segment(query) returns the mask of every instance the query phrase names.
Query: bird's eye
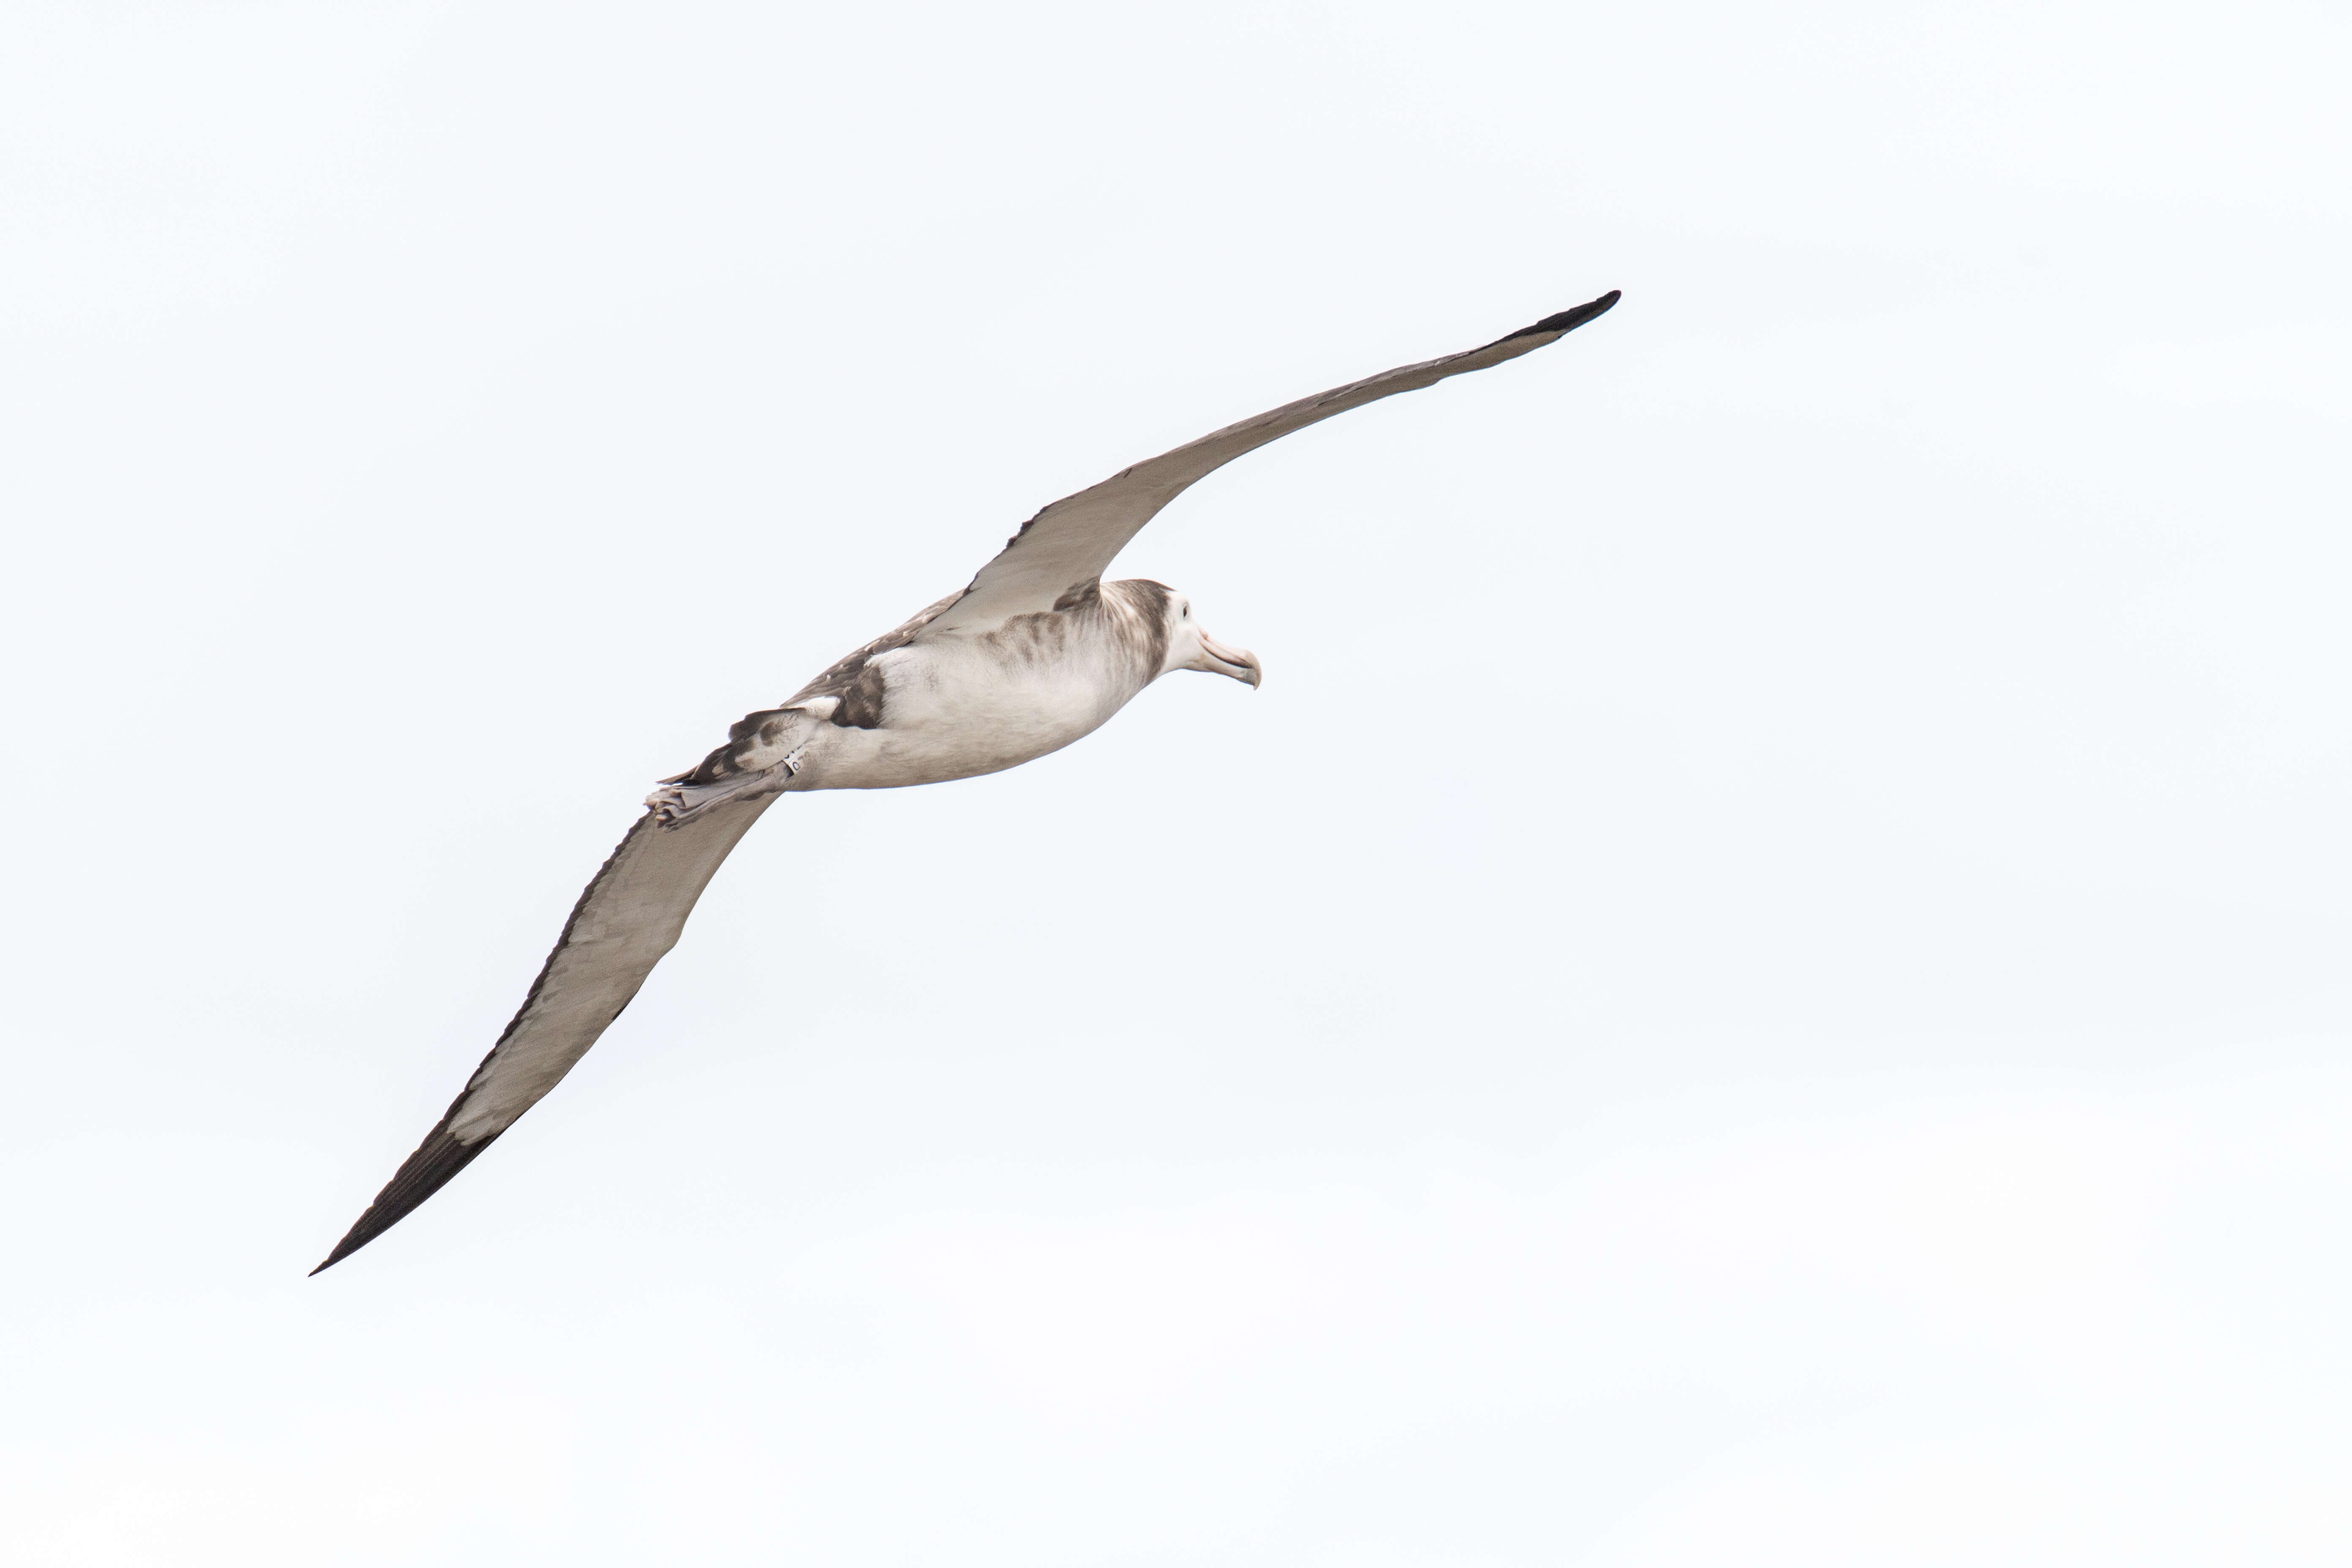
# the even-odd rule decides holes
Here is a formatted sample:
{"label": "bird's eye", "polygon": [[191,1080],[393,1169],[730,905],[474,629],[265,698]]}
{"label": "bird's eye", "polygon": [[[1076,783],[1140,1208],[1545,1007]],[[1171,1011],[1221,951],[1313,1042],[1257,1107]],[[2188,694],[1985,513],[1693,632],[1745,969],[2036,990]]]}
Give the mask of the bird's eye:
{"label": "bird's eye", "polygon": [[1189,618],[1190,615],[1189,605],[1183,607],[1181,613],[1182,618]]}

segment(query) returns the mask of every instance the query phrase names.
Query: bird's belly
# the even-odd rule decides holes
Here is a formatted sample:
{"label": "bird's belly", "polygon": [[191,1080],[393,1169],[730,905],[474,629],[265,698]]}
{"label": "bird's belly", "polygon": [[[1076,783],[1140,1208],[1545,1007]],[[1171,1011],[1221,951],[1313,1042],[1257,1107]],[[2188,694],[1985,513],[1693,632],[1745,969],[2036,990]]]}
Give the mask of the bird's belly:
{"label": "bird's belly", "polygon": [[1108,692],[1097,683],[1042,679],[1017,682],[943,680],[928,684],[893,682],[883,725],[870,730],[835,727],[822,746],[814,748],[805,788],[883,788],[947,781],[1001,771],[1063,748],[1101,726],[1133,693]]}

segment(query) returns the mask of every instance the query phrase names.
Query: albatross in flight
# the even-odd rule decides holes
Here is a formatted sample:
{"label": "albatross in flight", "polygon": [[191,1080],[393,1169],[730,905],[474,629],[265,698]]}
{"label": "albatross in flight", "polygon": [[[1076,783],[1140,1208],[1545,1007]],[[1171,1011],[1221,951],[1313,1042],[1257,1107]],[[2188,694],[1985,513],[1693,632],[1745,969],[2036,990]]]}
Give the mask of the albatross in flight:
{"label": "albatross in flight", "polygon": [[699,765],[664,783],[583,893],[518,1013],[443,1117],[313,1274],[364,1247],[445,1185],[561,1080],[614,1021],[671,946],[716,869],[761,815],[785,792],[924,784],[1001,771],[1051,752],[1093,731],[1160,676],[1181,669],[1215,673],[1258,685],[1259,660],[1209,636],[1185,596],[1150,580],[1101,581],[1117,552],[1180,492],[1228,462],[1287,434],[1376,400],[1498,364],[1549,344],[1608,310],[1620,296],[1615,290],[1473,350],[1391,370],[1221,429],[1044,508],[963,587],[830,667],[779,707],[749,714]]}

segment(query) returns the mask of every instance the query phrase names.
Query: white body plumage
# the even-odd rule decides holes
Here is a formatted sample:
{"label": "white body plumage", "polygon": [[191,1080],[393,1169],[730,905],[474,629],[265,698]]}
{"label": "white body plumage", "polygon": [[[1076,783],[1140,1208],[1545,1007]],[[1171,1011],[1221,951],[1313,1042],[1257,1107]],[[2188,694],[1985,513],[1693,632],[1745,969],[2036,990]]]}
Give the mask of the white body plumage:
{"label": "white body plumage", "polygon": [[1053,609],[1018,614],[989,627],[923,637],[932,609],[879,642],[898,644],[854,654],[793,701],[747,721],[726,747],[647,800],[668,826],[680,826],[719,803],[792,790],[887,788],[954,780],[1007,769],[1066,746],[1096,730],[1160,675],[1186,669],[1224,674],[1256,687],[1262,672],[1255,655],[1219,644],[1200,626],[1186,597],[1150,581],[1083,584]]}

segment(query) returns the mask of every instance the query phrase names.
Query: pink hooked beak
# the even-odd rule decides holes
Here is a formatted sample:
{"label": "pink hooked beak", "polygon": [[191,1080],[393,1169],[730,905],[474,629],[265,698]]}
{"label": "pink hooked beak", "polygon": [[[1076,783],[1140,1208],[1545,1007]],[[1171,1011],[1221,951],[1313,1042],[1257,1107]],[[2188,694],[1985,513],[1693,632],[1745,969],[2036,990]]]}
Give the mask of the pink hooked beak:
{"label": "pink hooked beak", "polygon": [[1202,659],[1188,668],[1225,675],[1257,689],[1262,680],[1262,668],[1256,656],[1247,650],[1230,647],[1203,634],[1201,639],[1202,651]]}

